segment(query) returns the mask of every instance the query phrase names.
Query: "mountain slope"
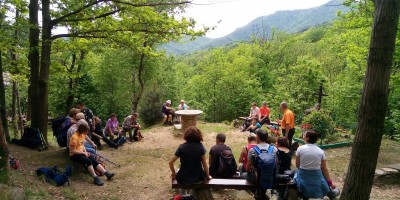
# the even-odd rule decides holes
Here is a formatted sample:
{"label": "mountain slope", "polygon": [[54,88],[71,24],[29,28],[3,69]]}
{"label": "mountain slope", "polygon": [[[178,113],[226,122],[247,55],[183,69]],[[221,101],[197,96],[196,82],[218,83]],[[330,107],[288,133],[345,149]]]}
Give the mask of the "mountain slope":
{"label": "mountain slope", "polygon": [[229,35],[215,39],[204,37],[199,37],[192,41],[181,43],[172,42],[162,46],[168,54],[185,54],[204,49],[221,46],[240,41],[246,41],[250,40],[252,36],[264,37],[269,38],[274,30],[275,29],[289,33],[294,33],[302,31],[312,27],[333,21],[337,16],[337,11],[348,12],[350,9],[342,4],[343,0],[333,0],[321,6],[308,9],[285,11],[278,11],[273,14],[257,18],[245,26],[237,29]]}

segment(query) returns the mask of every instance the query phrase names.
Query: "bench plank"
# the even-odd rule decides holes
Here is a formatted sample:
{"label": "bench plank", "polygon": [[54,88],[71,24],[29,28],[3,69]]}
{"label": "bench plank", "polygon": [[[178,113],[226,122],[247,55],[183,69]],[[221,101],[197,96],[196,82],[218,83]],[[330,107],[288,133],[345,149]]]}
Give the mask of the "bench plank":
{"label": "bench plank", "polygon": [[172,180],[172,188],[194,189],[203,188],[224,189],[248,190],[254,189],[255,185],[252,183],[244,179],[211,179],[211,180],[204,182],[205,183],[190,185],[178,184],[176,180]]}

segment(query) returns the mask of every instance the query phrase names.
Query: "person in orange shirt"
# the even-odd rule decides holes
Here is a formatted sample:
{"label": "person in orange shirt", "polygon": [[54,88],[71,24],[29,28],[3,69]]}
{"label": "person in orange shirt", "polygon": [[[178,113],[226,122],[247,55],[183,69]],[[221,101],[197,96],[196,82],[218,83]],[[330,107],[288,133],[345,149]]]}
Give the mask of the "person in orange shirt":
{"label": "person in orange shirt", "polygon": [[94,156],[86,151],[84,144],[84,140],[90,129],[88,124],[84,121],[81,121],[77,123],[77,131],[71,136],[69,146],[69,155],[71,160],[84,165],[87,169],[94,179],[95,184],[100,186],[104,185],[104,184],[95,173],[94,168],[95,168],[106,176],[108,180],[111,180],[112,178],[115,174],[109,172],[104,169],[96,160]]}
{"label": "person in orange shirt", "polygon": [[259,121],[262,127],[263,124],[265,124],[269,125],[270,123],[270,110],[267,106],[267,104],[264,100],[264,102],[262,102],[262,107],[260,108],[261,118],[260,117]]}
{"label": "person in orange shirt", "polygon": [[294,122],[295,118],[294,113],[288,108],[288,104],[287,102],[283,102],[280,104],[280,108],[283,114],[283,117],[281,121],[282,134],[289,140],[289,145],[290,149],[292,145],[292,139],[295,133],[295,126]]}

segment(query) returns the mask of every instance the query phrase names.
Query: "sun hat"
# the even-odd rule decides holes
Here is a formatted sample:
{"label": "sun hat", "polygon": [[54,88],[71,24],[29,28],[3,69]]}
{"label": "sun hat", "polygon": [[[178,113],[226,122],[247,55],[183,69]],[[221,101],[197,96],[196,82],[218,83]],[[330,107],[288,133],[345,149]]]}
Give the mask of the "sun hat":
{"label": "sun hat", "polygon": [[254,133],[249,133],[247,136],[248,140],[250,138],[254,138],[255,139],[256,138],[256,134]]}
{"label": "sun hat", "polygon": [[184,103],[186,101],[182,100],[181,99],[181,103]]}
{"label": "sun hat", "polygon": [[171,104],[171,100],[167,100],[166,103]]}
{"label": "sun hat", "polygon": [[138,114],[139,113],[135,112],[132,114],[138,116]]}

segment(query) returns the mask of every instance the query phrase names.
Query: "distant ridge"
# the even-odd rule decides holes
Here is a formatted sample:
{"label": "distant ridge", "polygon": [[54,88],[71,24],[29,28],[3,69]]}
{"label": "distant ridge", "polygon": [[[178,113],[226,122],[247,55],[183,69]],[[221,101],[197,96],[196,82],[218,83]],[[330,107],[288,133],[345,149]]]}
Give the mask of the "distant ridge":
{"label": "distant ridge", "polygon": [[[268,39],[271,35],[274,28],[275,29],[289,33],[294,33],[303,31],[311,27],[314,27],[325,23],[329,23],[337,18],[337,12],[340,11],[344,13],[349,11],[351,9],[341,4],[344,0],[333,0],[321,6],[307,9],[284,11],[278,11],[270,15],[258,17],[245,26],[237,29],[229,35],[219,38],[213,39],[205,37],[199,37],[192,41],[189,41],[185,43],[179,43],[173,42],[163,45],[162,48],[165,49],[168,54],[174,54],[178,55],[191,53],[195,51],[216,47],[223,46],[236,42],[243,41],[249,41],[253,35],[267,37]],[[188,40],[187,38],[182,41]]]}

